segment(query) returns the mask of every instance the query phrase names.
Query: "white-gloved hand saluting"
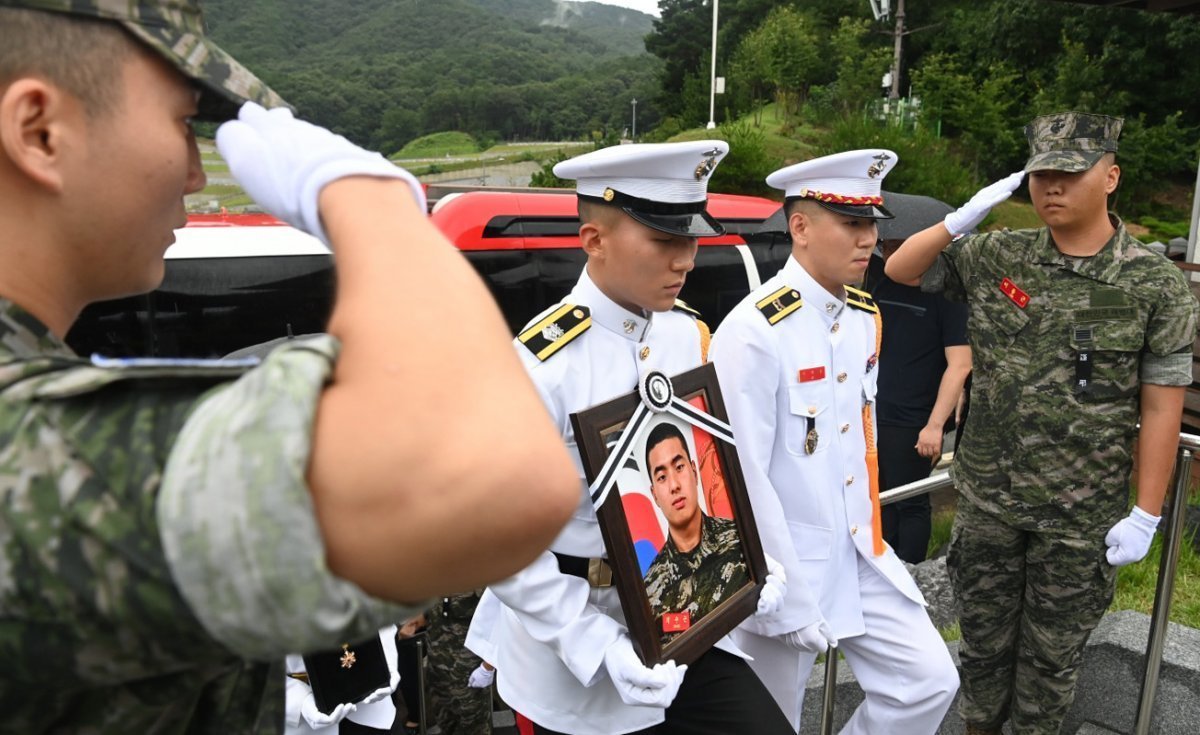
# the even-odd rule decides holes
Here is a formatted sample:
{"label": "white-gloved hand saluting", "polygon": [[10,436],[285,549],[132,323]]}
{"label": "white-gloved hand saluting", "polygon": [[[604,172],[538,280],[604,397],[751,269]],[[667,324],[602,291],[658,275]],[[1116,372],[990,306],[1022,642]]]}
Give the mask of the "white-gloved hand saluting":
{"label": "white-gloved hand saluting", "polygon": [[296,119],[287,108],[266,109],[252,102],[247,102],[240,108],[238,119],[223,123],[217,131],[216,141],[219,151],[229,166],[231,173],[251,197],[269,213],[329,244],[321,221],[318,203],[320,193],[325,186],[339,179],[352,176],[364,176],[401,179],[408,183],[422,211],[426,208],[424,192],[419,182],[407,171],[394,165],[378,153],[366,151],[344,138],[318,126]]}
{"label": "white-gloved hand saluting", "polygon": [[347,703],[340,704],[331,712],[327,714],[317,709],[314,695],[310,693],[306,697],[301,706],[301,715],[312,729],[318,729],[339,723],[346,717],[356,711],[356,705]]}
{"label": "white-gloved hand saluting", "polygon": [[1025,171],[1018,171],[980,190],[964,205],[944,218],[944,225],[950,234],[956,237],[972,230],[984,219],[993,207],[1009,198],[1020,185],[1025,175]]}
{"label": "white-gloved hand saluting", "polygon": [[1108,532],[1105,539],[1108,548],[1106,554],[1108,562],[1111,566],[1118,567],[1139,561],[1146,556],[1161,517],[1151,515],[1135,505],[1129,516],[1115,524]]}
{"label": "white-gloved hand saluting", "polygon": [[633,706],[669,707],[676,695],[687,669],[686,665],[678,666],[672,661],[649,668],[643,665],[633,648],[628,635],[623,635],[605,650],[604,665],[623,702]]}
{"label": "white-gloved hand saluting", "polygon": [[756,615],[762,616],[771,615],[778,612],[783,607],[787,591],[786,574],[782,565],[770,556],[764,553],[768,573],[764,581],[764,586],[760,592],[760,596],[757,603]]}

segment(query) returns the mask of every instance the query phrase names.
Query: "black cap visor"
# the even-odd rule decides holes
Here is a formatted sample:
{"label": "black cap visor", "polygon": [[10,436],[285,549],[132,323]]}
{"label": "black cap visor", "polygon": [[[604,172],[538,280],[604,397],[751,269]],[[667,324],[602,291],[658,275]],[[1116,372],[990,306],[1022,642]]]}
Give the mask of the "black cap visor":
{"label": "black cap visor", "polygon": [[644,213],[627,206],[622,208],[627,214],[637,221],[649,227],[669,234],[690,237],[712,237],[724,235],[726,230],[720,223],[705,211],[694,214],[682,215],[667,215]]}
{"label": "black cap visor", "polygon": [[666,203],[630,196],[608,188],[604,197],[579,195],[580,199],[618,207],[636,221],[649,227],[669,234],[690,237],[712,237],[725,235],[725,228],[706,211],[706,201],[679,203]]}

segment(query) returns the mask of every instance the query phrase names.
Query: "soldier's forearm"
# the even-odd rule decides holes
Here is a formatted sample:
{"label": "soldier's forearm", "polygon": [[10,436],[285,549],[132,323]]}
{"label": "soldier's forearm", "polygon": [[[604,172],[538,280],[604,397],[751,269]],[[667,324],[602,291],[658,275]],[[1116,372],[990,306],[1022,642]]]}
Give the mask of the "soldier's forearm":
{"label": "soldier's forearm", "polygon": [[1143,384],[1141,390],[1141,427],[1139,431],[1137,473],[1137,505],[1148,513],[1157,516],[1162,515],[1163,501],[1171,475],[1178,446],[1179,430],[1186,388],[1182,387]]}

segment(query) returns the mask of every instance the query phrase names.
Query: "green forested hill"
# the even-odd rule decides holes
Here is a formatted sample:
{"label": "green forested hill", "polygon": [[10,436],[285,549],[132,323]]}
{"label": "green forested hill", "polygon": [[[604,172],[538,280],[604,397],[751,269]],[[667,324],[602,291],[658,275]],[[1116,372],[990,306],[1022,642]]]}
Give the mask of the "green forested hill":
{"label": "green forested hill", "polygon": [[[389,153],[418,135],[441,130],[463,129],[479,138],[565,138],[628,124],[631,98],[649,99],[656,89],[658,62],[644,51],[641,40],[652,28],[651,16],[603,4],[529,0],[208,0],[205,5],[210,32],[219,43],[271,84],[306,117]],[[648,122],[653,111],[642,108]]]}

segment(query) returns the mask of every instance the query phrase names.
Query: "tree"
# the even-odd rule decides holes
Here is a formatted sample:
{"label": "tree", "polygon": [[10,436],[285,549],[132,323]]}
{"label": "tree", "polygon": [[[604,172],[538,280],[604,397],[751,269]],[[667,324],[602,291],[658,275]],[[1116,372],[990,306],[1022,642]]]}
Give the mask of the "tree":
{"label": "tree", "polygon": [[710,52],[712,10],[707,0],[660,0],[659,5],[661,17],[654,22],[654,31],[646,37],[646,50],[664,61],[660,77],[660,105],[666,114],[679,115],[683,113],[682,96],[688,76],[695,76],[697,69],[707,69]]}
{"label": "tree", "polygon": [[880,81],[891,64],[891,51],[876,37],[871,35],[870,19],[840,18],[831,40],[832,55],[835,61],[836,77],[833,88],[835,104],[845,113],[858,113],[868,101],[880,96]]}
{"label": "tree", "polygon": [[823,70],[821,33],[811,16],[786,5],[771,11],[763,22],[743,38],[734,57],[734,66],[753,84],[757,83],[769,89],[785,116],[796,113],[808,95],[810,86],[816,82]]}

